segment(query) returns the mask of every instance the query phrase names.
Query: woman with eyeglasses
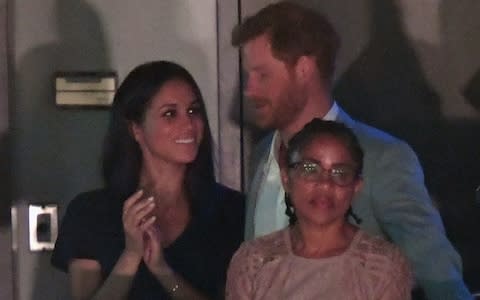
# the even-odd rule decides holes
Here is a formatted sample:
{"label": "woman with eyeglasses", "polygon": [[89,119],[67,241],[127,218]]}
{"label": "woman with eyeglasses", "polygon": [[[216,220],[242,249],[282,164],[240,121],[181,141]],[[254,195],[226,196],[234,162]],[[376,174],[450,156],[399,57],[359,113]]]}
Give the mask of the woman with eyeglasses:
{"label": "woman with eyeglasses", "polygon": [[348,221],[349,215],[357,222],[361,222],[353,213],[351,207],[352,200],[362,187],[361,169],[362,171],[363,152],[355,136],[350,129],[340,123],[315,119],[309,123],[289,141],[284,163],[280,163],[282,183],[286,192],[285,198],[290,226],[284,229],[243,244],[233,257],[227,276],[227,299],[235,300],[242,299],[381,299],[409,299],[413,280],[408,262],[396,246],[382,239],[370,236]]}

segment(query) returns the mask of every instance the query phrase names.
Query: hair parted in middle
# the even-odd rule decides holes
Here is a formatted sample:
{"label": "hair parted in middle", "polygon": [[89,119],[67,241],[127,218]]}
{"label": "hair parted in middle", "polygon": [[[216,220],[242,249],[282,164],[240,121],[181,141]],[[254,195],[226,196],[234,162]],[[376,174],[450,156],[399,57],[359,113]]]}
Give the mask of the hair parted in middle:
{"label": "hair parted in middle", "polygon": [[140,124],[144,121],[145,115],[154,97],[166,82],[173,80],[181,80],[189,85],[200,105],[202,119],[204,123],[203,137],[198,150],[197,156],[194,161],[188,164],[185,179],[185,186],[189,195],[198,194],[200,190],[215,182],[212,146],[212,137],[206,113],[205,104],[198,85],[190,73],[183,67],[176,63],[168,61],[153,61],[138,66],[132,70],[122,82],[115,95],[111,111],[109,127],[105,136],[102,163],[104,180],[108,190],[114,198],[123,201],[128,197],[138,188],[142,159],[142,153],[130,130],[130,124],[135,123]]}
{"label": "hair parted in middle", "polygon": [[[364,153],[356,136],[352,130],[344,124],[339,122],[323,120],[319,118],[315,118],[305,125],[302,130],[295,134],[289,141],[286,155],[287,161],[285,165],[290,165],[295,162],[299,155],[310,143],[314,138],[326,135],[332,136],[342,142],[352,158],[356,168],[356,174],[359,178],[362,174]],[[285,213],[289,218],[289,224],[293,225],[297,219],[292,202],[288,194],[285,194],[286,209]],[[347,210],[347,216],[351,216],[358,225],[362,221],[353,211],[351,207]]]}
{"label": "hair parted in middle", "polygon": [[356,136],[351,129],[344,124],[339,122],[323,120],[319,118],[315,118],[308,123],[297,133],[289,140],[287,151],[287,163],[290,164],[294,163],[295,157],[316,137],[324,135],[330,135],[340,140],[344,144],[352,158],[356,166],[357,175],[361,175],[363,166],[363,159],[364,153]]}

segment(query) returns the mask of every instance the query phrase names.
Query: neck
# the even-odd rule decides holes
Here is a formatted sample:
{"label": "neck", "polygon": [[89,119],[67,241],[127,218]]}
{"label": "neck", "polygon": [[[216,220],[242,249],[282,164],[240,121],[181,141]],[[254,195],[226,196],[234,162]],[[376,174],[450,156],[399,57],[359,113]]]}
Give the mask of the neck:
{"label": "neck", "polygon": [[155,222],[160,236],[162,246],[167,247],[180,236],[185,229],[191,219],[190,202],[184,184],[186,168],[186,164],[176,164],[159,161],[152,163],[152,160],[144,160],[141,172],[140,186],[144,188],[148,194],[153,196],[156,205],[153,214],[158,218]]}
{"label": "neck", "polygon": [[350,244],[357,229],[353,226],[345,222],[320,227],[300,222],[292,228],[292,247],[295,254],[304,257],[327,257],[341,254],[347,249]]}
{"label": "neck", "polygon": [[280,135],[283,143],[287,144],[291,137],[301,130],[308,122],[315,118],[323,118],[328,112],[331,108],[333,104],[333,100],[329,92],[325,89],[320,86],[317,86],[313,88],[306,88],[307,92],[302,93],[306,98],[306,104],[297,116],[288,124],[283,128],[279,128]]}
{"label": "neck", "polygon": [[144,188],[155,195],[164,198],[161,200],[168,202],[176,201],[180,198],[184,197],[185,193],[184,183],[186,170],[186,165],[162,161],[156,161],[149,159],[144,159],[141,171],[140,180],[140,187]]}

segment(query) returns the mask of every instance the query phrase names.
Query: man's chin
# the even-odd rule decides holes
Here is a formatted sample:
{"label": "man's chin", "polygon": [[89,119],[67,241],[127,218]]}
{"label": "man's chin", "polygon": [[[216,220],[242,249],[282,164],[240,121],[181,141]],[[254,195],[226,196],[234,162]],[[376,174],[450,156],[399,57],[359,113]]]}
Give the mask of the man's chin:
{"label": "man's chin", "polygon": [[254,125],[258,128],[262,130],[270,130],[275,129],[275,126],[271,119],[270,121],[269,119],[256,117],[254,120]]}

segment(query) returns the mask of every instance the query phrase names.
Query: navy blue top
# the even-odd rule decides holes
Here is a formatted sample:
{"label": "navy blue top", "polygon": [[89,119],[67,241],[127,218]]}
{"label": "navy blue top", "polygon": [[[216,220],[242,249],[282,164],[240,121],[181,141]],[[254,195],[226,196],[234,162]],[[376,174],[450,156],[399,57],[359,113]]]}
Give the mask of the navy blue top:
{"label": "navy blue top", "polygon": [[[244,219],[244,198],[242,194],[217,184],[210,191],[196,196],[194,201],[199,209],[193,210],[191,220],[182,234],[168,247],[164,249],[164,256],[171,268],[197,289],[213,299],[223,299],[227,268],[232,255],[239,246],[243,239]],[[78,195],[68,206],[67,210],[62,222],[56,244],[51,259],[52,264],[63,271],[67,271],[69,262],[75,258],[84,258],[93,259],[99,262],[101,266],[102,275],[105,279],[113,268],[124,248],[124,232],[121,218],[123,201],[113,201],[106,190],[96,190]],[[157,280],[142,262],[132,284],[128,299],[169,299],[168,294]]]}

